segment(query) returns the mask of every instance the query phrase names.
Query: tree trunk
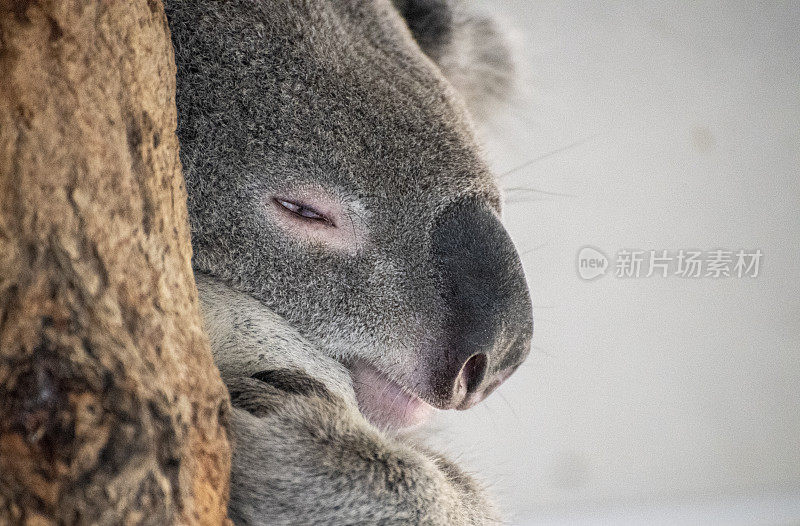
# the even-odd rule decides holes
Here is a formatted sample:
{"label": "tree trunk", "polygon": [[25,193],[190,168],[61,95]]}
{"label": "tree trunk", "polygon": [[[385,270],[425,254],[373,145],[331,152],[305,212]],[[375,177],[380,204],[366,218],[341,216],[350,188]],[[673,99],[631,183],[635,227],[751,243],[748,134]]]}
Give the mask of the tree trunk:
{"label": "tree trunk", "polygon": [[160,0],[0,0],[0,524],[98,523],[103,524],[225,523],[230,461],[227,428],[229,401],[202,331],[195,285],[190,264],[191,249],[176,134],[175,68],[167,23]]}

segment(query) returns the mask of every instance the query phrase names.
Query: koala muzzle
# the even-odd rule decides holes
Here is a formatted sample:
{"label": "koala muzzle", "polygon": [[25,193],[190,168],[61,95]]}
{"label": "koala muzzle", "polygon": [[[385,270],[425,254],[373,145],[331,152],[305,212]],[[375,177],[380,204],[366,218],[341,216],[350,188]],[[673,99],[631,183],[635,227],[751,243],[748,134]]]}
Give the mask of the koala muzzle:
{"label": "koala muzzle", "polygon": [[440,287],[445,309],[445,328],[444,356],[432,365],[432,397],[444,408],[466,409],[480,402],[512,374],[528,355],[533,328],[532,306],[521,260],[508,234],[494,213],[480,201],[465,201],[450,206],[438,219],[432,233],[433,258],[440,277]]}

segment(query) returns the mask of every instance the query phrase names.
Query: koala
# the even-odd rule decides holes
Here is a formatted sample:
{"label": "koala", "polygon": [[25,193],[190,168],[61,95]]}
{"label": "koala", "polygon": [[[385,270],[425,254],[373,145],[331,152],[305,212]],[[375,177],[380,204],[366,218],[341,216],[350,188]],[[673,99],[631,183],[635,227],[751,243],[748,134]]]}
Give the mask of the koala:
{"label": "koala", "polygon": [[425,447],[410,434],[436,410],[467,409],[481,401],[513,373],[529,353],[533,327],[531,302],[520,258],[500,220],[501,197],[497,182],[480,155],[473,119],[510,91],[513,74],[511,55],[495,23],[450,0],[166,0],[177,65],[178,132],[185,175],[196,279],[213,355],[231,395],[234,450],[229,513],[236,524],[495,524],[500,517],[479,483],[452,462]]}

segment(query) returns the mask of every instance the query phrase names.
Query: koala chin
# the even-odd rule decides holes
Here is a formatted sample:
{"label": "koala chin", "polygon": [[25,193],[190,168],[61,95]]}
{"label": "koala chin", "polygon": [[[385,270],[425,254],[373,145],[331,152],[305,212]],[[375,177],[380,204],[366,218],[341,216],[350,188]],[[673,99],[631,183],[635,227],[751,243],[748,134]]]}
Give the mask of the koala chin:
{"label": "koala chin", "polygon": [[494,524],[499,517],[479,484],[455,465],[401,433],[421,424],[436,410],[472,408],[507,379],[528,355],[533,327],[530,299],[520,259],[500,220],[500,190],[478,151],[472,119],[486,114],[486,105],[510,92],[513,73],[511,54],[494,22],[450,0],[232,0],[228,1],[166,0],[177,65],[178,126],[194,252],[193,263],[212,351],[232,397],[234,452],[229,516],[238,524]]}

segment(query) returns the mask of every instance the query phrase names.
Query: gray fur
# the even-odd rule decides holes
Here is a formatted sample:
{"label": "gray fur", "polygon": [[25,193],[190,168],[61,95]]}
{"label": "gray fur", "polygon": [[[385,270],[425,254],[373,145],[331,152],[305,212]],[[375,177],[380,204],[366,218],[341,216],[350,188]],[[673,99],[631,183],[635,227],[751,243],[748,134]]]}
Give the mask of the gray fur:
{"label": "gray fur", "polygon": [[234,409],[233,419],[237,440],[267,447],[239,449],[233,460],[231,518],[238,524],[304,524],[327,525],[360,524],[449,525],[480,525],[497,523],[496,511],[472,480],[451,463],[408,444],[386,437],[370,426],[346,406],[334,400],[293,396],[252,379],[243,379],[238,383],[231,383],[231,390],[256,390],[262,397],[257,404],[270,410],[254,414],[239,408]]}
{"label": "gray fur", "polygon": [[[341,364],[314,349],[295,329],[247,295],[239,293],[202,274],[196,274],[203,312],[215,357],[231,393],[233,405],[232,429],[235,439],[231,483],[230,517],[239,525],[358,524],[483,525],[499,523],[499,515],[480,484],[447,459],[413,443],[409,437],[392,436],[375,428],[358,411],[349,377]],[[282,389],[253,377],[264,370],[290,374],[290,379],[316,378],[325,390]]]}
{"label": "gray fur", "polygon": [[514,92],[517,67],[511,49],[497,21],[491,17],[476,12],[457,0],[394,0],[394,4],[406,20],[413,35],[423,51],[434,60],[442,72],[461,95],[473,116],[479,118],[486,118],[488,113],[506,101]]}
{"label": "gray fur", "polygon": [[[453,463],[405,438],[382,432],[369,423],[356,408],[351,385],[343,379],[341,364],[316,350],[287,323],[259,306],[254,300],[201,275],[197,277],[214,352],[233,401],[232,429],[235,439],[231,483],[230,514],[236,524],[292,525],[303,524],[328,525],[358,524],[481,525],[498,523],[498,513],[480,485]],[[237,348],[258,351],[252,354],[232,351]],[[259,371],[275,373],[262,380]],[[311,390],[304,384],[315,381]]]}
{"label": "gray fur", "polygon": [[[371,423],[359,410],[351,363],[363,361],[434,406],[464,408],[494,389],[528,354],[532,329],[531,306],[519,258],[499,222],[500,192],[478,151],[467,106],[477,113],[481,93],[502,93],[509,66],[496,31],[486,19],[467,16],[464,7],[452,2],[396,2],[406,20],[389,0],[166,1],[178,67],[178,131],[186,178],[196,274],[212,350],[234,401],[233,427],[235,442],[230,513],[238,524],[491,524],[497,514],[476,483],[451,462]],[[324,191],[343,211],[341,249],[291,235],[275,221],[274,196]],[[413,18],[431,8],[442,16],[438,32]],[[463,393],[462,372],[476,355],[483,360]],[[482,73],[481,63],[504,73],[493,80]]]}
{"label": "gray fur", "polygon": [[[196,279],[200,295],[202,312],[206,329],[215,357],[216,364],[226,377],[249,377],[262,371],[283,368],[301,371],[312,378],[323,378],[328,389],[352,406],[356,404],[349,372],[341,363],[324,355],[282,318],[264,306],[250,295],[236,292],[219,281],[201,273],[196,273]],[[242,352],[243,348],[253,352]]]}

